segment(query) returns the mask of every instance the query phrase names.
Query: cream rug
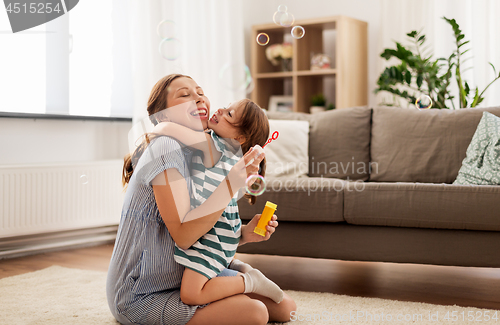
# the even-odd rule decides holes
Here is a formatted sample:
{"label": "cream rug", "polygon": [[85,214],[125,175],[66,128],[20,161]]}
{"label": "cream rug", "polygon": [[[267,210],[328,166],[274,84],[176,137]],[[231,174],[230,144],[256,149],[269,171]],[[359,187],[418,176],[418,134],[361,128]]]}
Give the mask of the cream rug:
{"label": "cream rug", "polygon": [[[58,266],[53,266],[43,270],[16,276],[0,279],[0,324],[16,325],[33,324],[117,324],[108,308],[105,293],[106,272],[101,272],[66,268]],[[500,311],[452,306],[444,306],[420,303],[404,302],[373,298],[363,298],[323,293],[286,291],[297,303],[298,309],[289,324],[407,324],[411,323],[420,324],[500,324]]]}

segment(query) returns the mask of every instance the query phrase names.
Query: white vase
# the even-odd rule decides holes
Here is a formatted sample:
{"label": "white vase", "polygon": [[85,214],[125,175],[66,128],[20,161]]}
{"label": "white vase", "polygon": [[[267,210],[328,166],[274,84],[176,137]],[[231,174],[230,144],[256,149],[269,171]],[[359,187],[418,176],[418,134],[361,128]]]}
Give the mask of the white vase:
{"label": "white vase", "polygon": [[310,114],[313,114],[325,111],[325,107],[321,106],[311,106],[310,109]]}

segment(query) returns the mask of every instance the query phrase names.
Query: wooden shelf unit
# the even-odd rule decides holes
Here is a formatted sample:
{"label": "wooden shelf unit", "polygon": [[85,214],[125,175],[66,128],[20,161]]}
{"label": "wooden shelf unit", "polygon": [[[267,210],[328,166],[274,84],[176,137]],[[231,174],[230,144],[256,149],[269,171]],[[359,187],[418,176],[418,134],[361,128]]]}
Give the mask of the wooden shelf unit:
{"label": "wooden shelf unit", "polygon": [[[308,113],[312,96],[319,93],[324,93],[325,97],[335,104],[336,108],[341,108],[368,105],[367,38],[367,23],[359,20],[344,16],[330,17],[295,21],[294,26],[301,25],[305,30],[305,36],[300,39],[293,39],[290,34],[292,27],[283,27],[272,23],[268,24],[254,25],[252,29],[251,72],[255,83],[255,87],[251,95],[252,100],[264,108],[268,107],[270,97],[274,95],[292,95],[294,99],[294,111]],[[280,65],[274,67],[266,57],[265,52],[269,45],[291,41],[293,48],[292,71],[282,72]],[[311,53],[326,53],[331,58],[331,68],[322,70],[310,70]],[[265,33],[269,35],[270,42],[264,46],[258,44],[255,39],[259,33]],[[291,84],[291,92],[287,86]]]}

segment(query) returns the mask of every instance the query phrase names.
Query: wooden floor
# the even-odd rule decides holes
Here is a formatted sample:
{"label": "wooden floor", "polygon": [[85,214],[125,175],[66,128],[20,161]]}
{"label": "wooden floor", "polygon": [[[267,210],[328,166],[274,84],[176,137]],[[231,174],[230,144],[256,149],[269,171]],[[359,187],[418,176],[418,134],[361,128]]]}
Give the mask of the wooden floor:
{"label": "wooden floor", "polygon": [[[306,291],[328,292],[352,296],[373,297],[405,301],[411,301],[445,305],[453,305],[493,309],[500,310],[500,269],[453,267],[422,265],[364,262],[354,262],[318,259],[272,256],[237,254],[238,258],[259,269],[284,289]],[[48,253],[12,259],[0,260],[0,278],[16,275],[41,269],[54,265],[74,268],[107,271],[112,250],[112,244],[94,247]]]}

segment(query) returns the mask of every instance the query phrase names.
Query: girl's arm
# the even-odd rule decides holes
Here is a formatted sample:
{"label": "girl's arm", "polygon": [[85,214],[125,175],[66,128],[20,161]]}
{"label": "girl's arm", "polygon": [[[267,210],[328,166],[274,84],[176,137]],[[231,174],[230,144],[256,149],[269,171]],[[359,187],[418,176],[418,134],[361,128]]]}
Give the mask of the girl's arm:
{"label": "girl's arm", "polygon": [[182,125],[171,122],[161,122],[154,127],[152,133],[162,134],[173,138],[187,146],[202,151],[204,156],[203,161],[205,167],[210,168],[214,166],[216,162],[220,159],[221,153],[217,150],[215,148],[214,142],[210,135],[201,131],[196,131]]}
{"label": "girl's arm", "polygon": [[[205,202],[195,209],[191,210],[190,205],[190,198],[186,181],[176,169],[172,168],[165,171],[157,175],[153,181],[153,188],[157,205],[162,218],[168,229],[173,239],[179,247],[186,249],[195,243],[198,239],[209,231],[215,224],[237,190],[244,186],[247,175],[247,169],[253,172],[258,169],[258,165],[263,158],[264,154],[257,156],[257,151],[255,150],[244,156],[231,170],[226,178],[227,181],[222,181],[213,193]],[[255,161],[245,170],[245,161],[248,162],[255,157]]]}

